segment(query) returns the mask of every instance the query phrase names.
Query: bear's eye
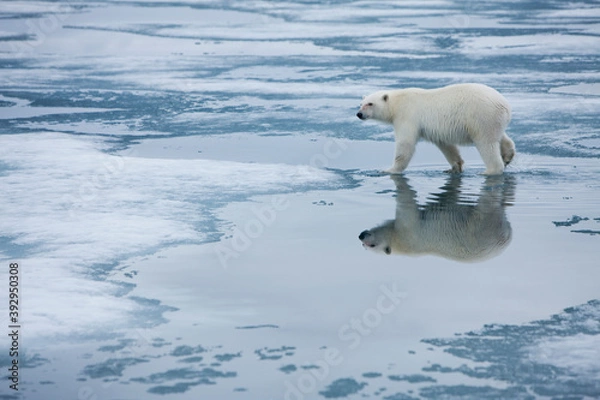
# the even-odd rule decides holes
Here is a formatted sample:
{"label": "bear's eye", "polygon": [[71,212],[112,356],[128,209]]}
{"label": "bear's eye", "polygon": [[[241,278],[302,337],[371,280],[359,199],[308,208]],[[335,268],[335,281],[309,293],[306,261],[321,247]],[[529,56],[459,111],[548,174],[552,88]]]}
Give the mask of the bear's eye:
{"label": "bear's eye", "polygon": [[384,250],[384,252],[388,255],[392,254],[391,253],[391,249],[388,245]]}
{"label": "bear's eye", "polygon": [[368,106],[373,106],[373,103],[371,102],[366,105]]}

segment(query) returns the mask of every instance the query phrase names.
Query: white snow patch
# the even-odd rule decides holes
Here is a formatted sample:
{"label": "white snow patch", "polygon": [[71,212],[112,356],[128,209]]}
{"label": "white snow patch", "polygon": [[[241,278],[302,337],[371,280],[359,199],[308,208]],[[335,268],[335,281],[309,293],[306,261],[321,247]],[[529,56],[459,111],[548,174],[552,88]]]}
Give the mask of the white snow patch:
{"label": "white snow patch", "polygon": [[529,35],[501,36],[483,36],[463,38],[462,51],[470,55],[477,56],[487,56],[500,54],[504,55],[529,54],[596,54],[598,46],[600,48],[600,38],[593,36],[574,35],[562,34],[533,34]]}
{"label": "white snow patch", "polygon": [[600,380],[600,335],[592,335],[578,334],[574,336],[548,339],[539,342],[534,346],[528,349],[530,359],[535,362],[545,364],[549,364],[561,368],[565,368],[583,378],[593,380]]}
{"label": "white snow patch", "polygon": [[[126,320],[126,314],[137,307],[135,302],[114,296],[119,286],[110,284],[104,279],[90,279],[102,265],[108,265],[173,244],[185,242],[200,243],[214,231],[212,212],[220,204],[254,194],[285,192],[307,185],[337,185],[339,177],[333,173],[301,165],[243,163],[195,159],[181,160],[112,155],[102,151],[107,145],[95,137],[75,137],[60,133],[33,133],[0,136],[0,160],[4,169],[0,175],[0,202],[7,211],[0,220],[0,233],[14,245],[27,247],[27,258],[21,260],[27,291],[27,334],[30,338],[42,335],[72,334],[78,331]],[[108,268],[109,277],[118,273]]]}
{"label": "white snow patch", "polygon": [[600,83],[579,83],[579,84],[560,86],[561,87],[552,88],[548,91],[551,93],[569,94],[586,95],[600,96]]}

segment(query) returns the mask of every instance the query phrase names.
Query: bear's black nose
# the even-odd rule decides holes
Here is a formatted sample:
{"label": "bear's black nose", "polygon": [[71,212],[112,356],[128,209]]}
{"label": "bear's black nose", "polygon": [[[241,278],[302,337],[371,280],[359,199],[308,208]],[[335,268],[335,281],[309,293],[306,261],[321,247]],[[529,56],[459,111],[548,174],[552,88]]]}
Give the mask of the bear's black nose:
{"label": "bear's black nose", "polygon": [[359,240],[361,240],[361,241],[370,236],[371,234],[368,230],[364,230],[366,231],[361,232],[359,236]]}
{"label": "bear's black nose", "polygon": [[358,118],[362,120],[363,118],[364,120],[362,112],[359,112],[356,114]]}

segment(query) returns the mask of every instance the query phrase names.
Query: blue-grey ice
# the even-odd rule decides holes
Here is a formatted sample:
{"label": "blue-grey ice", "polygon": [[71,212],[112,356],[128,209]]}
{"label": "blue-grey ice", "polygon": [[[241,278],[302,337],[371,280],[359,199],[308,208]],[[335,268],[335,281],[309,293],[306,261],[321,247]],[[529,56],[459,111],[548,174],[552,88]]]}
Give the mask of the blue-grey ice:
{"label": "blue-grey ice", "polygon": [[[0,258],[4,264],[19,262],[22,293],[21,381],[18,395],[6,379],[0,382],[0,397],[38,399],[350,399],[565,399],[600,398],[600,272],[597,249],[600,238],[600,83],[600,6],[593,0],[574,2],[498,1],[285,1],[15,0],[0,2]],[[355,115],[363,96],[382,89],[416,87],[429,89],[462,82],[483,83],[497,90],[509,101],[513,115],[507,130],[518,151],[500,181],[490,181],[479,174],[485,168],[475,148],[461,149],[466,168],[460,177],[441,173],[448,163],[434,146],[422,142],[399,184],[383,173],[395,152],[391,127],[359,122]],[[374,254],[361,248],[360,233],[401,217],[408,206],[416,223],[452,221],[420,238],[425,251],[415,254]],[[0,320],[8,327],[8,268],[0,268]],[[482,209],[475,235],[483,245],[475,248],[458,233]],[[0,339],[0,367],[10,366],[9,338]]]}

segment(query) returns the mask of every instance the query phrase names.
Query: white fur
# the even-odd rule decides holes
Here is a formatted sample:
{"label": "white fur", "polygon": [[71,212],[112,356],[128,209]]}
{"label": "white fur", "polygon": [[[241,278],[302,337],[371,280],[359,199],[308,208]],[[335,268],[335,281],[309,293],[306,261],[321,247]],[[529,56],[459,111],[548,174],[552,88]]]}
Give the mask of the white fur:
{"label": "white fur", "polygon": [[486,168],[484,174],[495,175],[503,173],[505,167],[512,159],[515,153],[514,142],[506,135],[505,130],[511,118],[510,106],[504,97],[494,89],[482,84],[467,83],[453,85],[431,90],[413,88],[394,90],[378,91],[364,98],[357,116],[362,119],[373,119],[394,125],[396,147],[394,165],[386,172],[401,173],[407,166],[414,153],[416,144],[421,139],[429,141],[438,146],[452,167],[448,172],[462,172],[463,161],[456,145],[475,145],[484,161]]}
{"label": "white fur", "polygon": [[463,262],[471,262],[482,261],[498,255],[509,245],[512,237],[512,229],[506,217],[505,207],[514,200],[515,183],[513,177],[507,176],[488,177],[482,187],[478,201],[474,204],[464,203],[460,197],[461,189],[460,175],[452,175],[441,194],[430,194],[428,198],[438,197],[438,202],[429,201],[427,205],[421,206],[417,203],[416,194],[403,175],[393,175],[397,190],[395,219],[384,223],[378,226],[362,232],[359,237],[365,248],[378,252],[389,254],[400,254],[414,256],[431,254]]}

